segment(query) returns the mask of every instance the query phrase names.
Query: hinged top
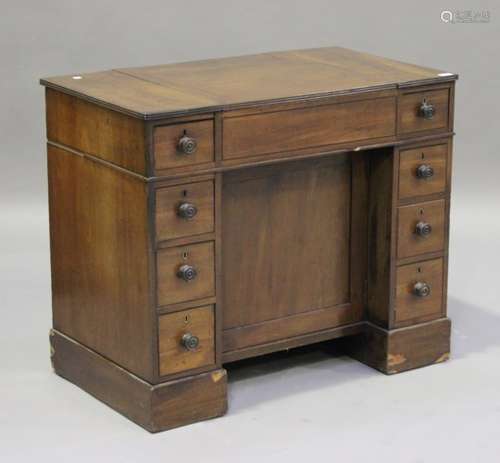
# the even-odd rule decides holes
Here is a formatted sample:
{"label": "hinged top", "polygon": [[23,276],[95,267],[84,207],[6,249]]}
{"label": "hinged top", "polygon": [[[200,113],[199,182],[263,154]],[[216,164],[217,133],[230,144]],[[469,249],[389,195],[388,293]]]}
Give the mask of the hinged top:
{"label": "hinged top", "polygon": [[156,119],[175,114],[194,113],[249,106],[264,102],[279,102],[314,96],[323,96],[454,80],[457,75],[337,47],[265,53],[254,55],[136,68],[128,68],[71,76],[54,77],[40,80],[42,84],[143,119]]}

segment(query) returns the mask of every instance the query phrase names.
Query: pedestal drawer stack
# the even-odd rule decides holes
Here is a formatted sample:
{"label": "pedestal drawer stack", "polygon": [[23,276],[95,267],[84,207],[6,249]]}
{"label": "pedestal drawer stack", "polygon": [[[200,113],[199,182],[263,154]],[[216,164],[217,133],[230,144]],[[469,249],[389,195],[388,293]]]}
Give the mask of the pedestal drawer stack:
{"label": "pedestal drawer stack", "polygon": [[445,315],[445,304],[446,264],[448,233],[448,212],[449,206],[448,187],[449,142],[443,141],[435,144],[418,146],[399,150],[398,202],[397,215],[397,262],[394,311],[394,326],[399,327],[439,318]]}
{"label": "pedestal drawer stack", "polygon": [[[215,368],[215,318],[214,314],[215,292],[215,175],[197,177],[158,183],[154,190],[154,209],[156,256],[156,304],[158,312],[158,360],[159,376],[187,374]],[[214,156],[213,135],[213,120],[209,119],[155,127],[153,133],[155,168],[160,169],[167,168],[190,167],[212,161]]]}

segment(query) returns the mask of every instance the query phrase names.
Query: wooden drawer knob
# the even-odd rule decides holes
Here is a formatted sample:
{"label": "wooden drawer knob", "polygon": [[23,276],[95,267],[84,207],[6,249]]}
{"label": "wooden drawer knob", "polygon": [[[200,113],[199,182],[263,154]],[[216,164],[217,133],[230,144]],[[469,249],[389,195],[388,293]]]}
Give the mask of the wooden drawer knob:
{"label": "wooden drawer knob", "polygon": [[430,103],[424,98],[419,109],[419,116],[429,120],[433,118],[436,112],[435,107],[434,105]]}
{"label": "wooden drawer knob", "polygon": [[421,179],[426,179],[431,178],[434,174],[434,170],[431,166],[426,164],[421,164],[423,165],[418,166],[416,172],[416,176]]}
{"label": "wooden drawer knob", "polygon": [[424,282],[416,282],[413,288],[413,293],[418,297],[425,297],[429,296],[431,292],[431,288],[430,285]]}
{"label": "wooden drawer knob", "polygon": [[187,333],[182,336],[181,341],[181,345],[185,347],[188,351],[193,351],[197,349],[199,345],[199,338],[191,333]]}
{"label": "wooden drawer knob", "polygon": [[177,215],[182,218],[188,220],[193,219],[196,215],[198,211],[196,206],[194,204],[186,202],[183,202],[178,206],[177,211]]}
{"label": "wooden drawer knob", "polygon": [[197,275],[197,273],[196,269],[192,266],[185,264],[180,266],[177,272],[177,277],[187,282],[191,281],[195,279]]}
{"label": "wooden drawer knob", "polygon": [[179,140],[178,143],[177,148],[179,152],[186,155],[190,155],[196,152],[198,146],[197,143],[196,139],[195,139],[184,134]]}
{"label": "wooden drawer knob", "polygon": [[415,232],[418,236],[423,237],[427,237],[431,234],[432,230],[432,226],[428,223],[421,221],[416,224],[415,228]]}

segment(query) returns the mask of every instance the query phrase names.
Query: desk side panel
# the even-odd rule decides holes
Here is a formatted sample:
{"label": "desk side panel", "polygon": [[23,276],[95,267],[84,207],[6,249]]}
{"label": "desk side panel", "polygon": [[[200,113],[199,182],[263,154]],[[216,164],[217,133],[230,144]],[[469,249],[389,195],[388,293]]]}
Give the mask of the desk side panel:
{"label": "desk side panel", "polygon": [[149,282],[149,246],[147,212],[147,185],[140,179],[56,147],[48,145],[48,160],[52,281],[53,315],[54,328],[146,380],[153,377],[152,323]]}
{"label": "desk side panel", "polygon": [[51,141],[104,160],[123,168],[142,175],[147,175],[147,148],[145,122],[141,120],[97,105],[71,95],[46,88],[46,99],[47,138]]}

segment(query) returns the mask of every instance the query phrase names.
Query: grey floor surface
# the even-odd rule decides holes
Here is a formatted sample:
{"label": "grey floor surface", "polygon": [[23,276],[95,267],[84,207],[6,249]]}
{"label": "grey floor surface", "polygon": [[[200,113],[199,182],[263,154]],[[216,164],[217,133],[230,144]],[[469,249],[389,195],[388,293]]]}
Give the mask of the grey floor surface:
{"label": "grey floor surface", "polygon": [[69,383],[53,374],[50,367],[47,334],[50,324],[50,293],[47,212],[45,204],[29,208],[3,207],[1,234],[2,314],[0,403],[0,460],[4,462],[29,461],[82,461],[133,462],[144,461],[241,462],[270,461],[300,462],[320,458],[324,461],[417,462],[499,462],[500,458],[500,310],[498,303],[500,276],[498,268],[500,222],[492,211],[498,211],[498,197],[478,210],[477,201],[469,205],[465,197],[455,198],[453,210],[449,290],[449,314],[453,320],[452,359],[448,362],[395,376],[387,377],[347,357],[329,354],[322,350],[302,350],[294,354],[267,357],[230,371],[230,409],[225,417],[152,436]]}

